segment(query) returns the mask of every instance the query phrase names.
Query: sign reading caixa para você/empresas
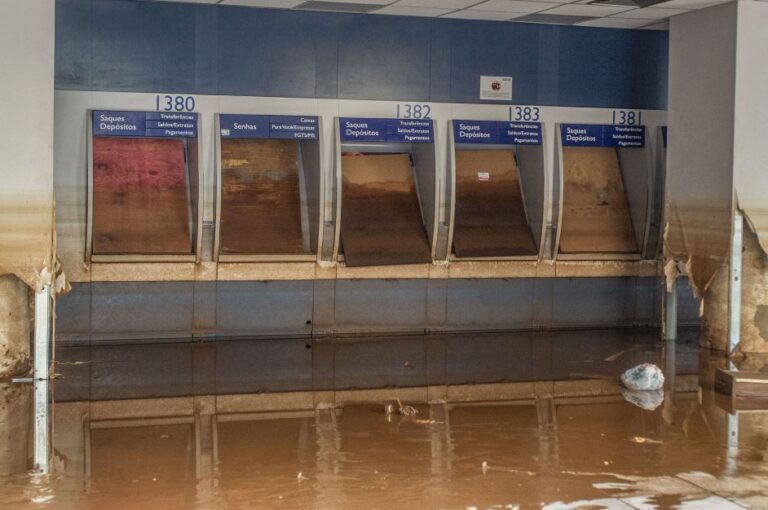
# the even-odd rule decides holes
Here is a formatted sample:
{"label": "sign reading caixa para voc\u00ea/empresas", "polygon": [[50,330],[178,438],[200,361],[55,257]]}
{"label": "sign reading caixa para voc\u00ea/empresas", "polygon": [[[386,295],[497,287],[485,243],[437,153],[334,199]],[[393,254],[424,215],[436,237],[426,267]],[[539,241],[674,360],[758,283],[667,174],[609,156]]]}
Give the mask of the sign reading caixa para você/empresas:
{"label": "sign reading caixa para voc\u00ea/empresas", "polygon": [[318,117],[314,116],[255,115],[241,114],[220,114],[219,119],[220,134],[222,138],[293,139],[318,140]]}

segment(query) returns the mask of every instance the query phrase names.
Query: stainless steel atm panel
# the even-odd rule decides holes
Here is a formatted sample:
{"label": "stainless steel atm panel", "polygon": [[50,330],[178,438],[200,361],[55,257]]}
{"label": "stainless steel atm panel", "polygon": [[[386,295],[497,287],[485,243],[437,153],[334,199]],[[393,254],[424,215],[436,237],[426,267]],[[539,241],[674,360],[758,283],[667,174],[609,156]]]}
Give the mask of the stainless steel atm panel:
{"label": "stainless steel atm panel", "polygon": [[555,203],[558,224],[554,251],[558,259],[628,259],[655,258],[656,241],[650,228],[658,205],[654,191],[656,185],[649,145],[646,141],[646,128],[642,126],[577,124],[557,124],[558,137],[556,153],[557,179]]}
{"label": "stainless steel atm panel", "polygon": [[88,110],[87,137],[88,187],[85,260],[97,262],[195,261],[199,260],[202,224],[201,149],[198,139],[198,115],[194,113]]}
{"label": "stainless steel atm panel", "polygon": [[216,232],[214,240],[214,257],[221,261],[292,261],[315,260],[322,234],[320,226],[320,206],[323,188],[320,170],[320,118],[313,116],[216,114]]}
{"label": "stainless steel atm panel", "polygon": [[533,122],[454,120],[449,123],[450,143],[451,220],[449,234],[452,258],[461,259],[537,259],[543,256],[545,229],[545,199],[548,186],[544,163],[544,142],[541,124]]}
{"label": "stainless steel atm panel", "polygon": [[426,263],[433,260],[439,243],[440,232],[447,235],[447,229],[439,229],[440,201],[439,196],[440,182],[434,136],[434,124],[432,120],[419,120],[364,118],[338,118],[336,124],[336,178],[337,236],[333,252],[333,260],[344,260],[347,266],[366,266]]}

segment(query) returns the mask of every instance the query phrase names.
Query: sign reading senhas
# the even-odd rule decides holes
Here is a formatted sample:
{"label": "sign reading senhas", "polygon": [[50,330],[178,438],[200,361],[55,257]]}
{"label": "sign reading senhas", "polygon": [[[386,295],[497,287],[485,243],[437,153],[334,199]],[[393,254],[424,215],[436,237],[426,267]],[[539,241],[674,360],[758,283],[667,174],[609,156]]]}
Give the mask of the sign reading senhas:
{"label": "sign reading senhas", "polygon": [[314,116],[253,115],[237,114],[220,114],[219,119],[220,134],[222,138],[258,138],[318,140],[318,117]]}

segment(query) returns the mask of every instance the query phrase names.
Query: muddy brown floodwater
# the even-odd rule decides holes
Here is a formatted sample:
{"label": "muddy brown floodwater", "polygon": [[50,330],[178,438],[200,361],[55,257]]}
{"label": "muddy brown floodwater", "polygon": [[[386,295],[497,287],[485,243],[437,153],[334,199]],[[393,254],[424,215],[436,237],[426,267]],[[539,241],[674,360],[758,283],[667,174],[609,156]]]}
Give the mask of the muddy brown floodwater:
{"label": "muddy brown floodwater", "polygon": [[[639,509],[676,508],[693,509],[768,508],[768,411],[736,412],[712,392],[712,376],[723,359],[699,352],[694,342],[664,347],[653,337],[621,332],[593,334],[604,342],[574,350],[565,337],[553,342],[544,375],[559,374],[556,378],[482,376],[483,366],[500,373],[500,348],[490,349],[485,364],[478,353],[466,367],[446,362],[443,381],[421,387],[416,380],[402,386],[373,383],[378,389],[352,389],[354,377],[344,374],[342,358],[349,339],[338,345],[336,382],[315,390],[237,392],[231,383],[205,386],[200,371],[190,370],[198,386],[170,384],[181,373],[160,375],[150,357],[162,352],[158,346],[86,347],[59,350],[57,403],[53,406],[54,448],[53,474],[43,477],[28,473],[31,388],[19,384],[2,386],[0,412],[0,508],[182,509],[191,508],[320,509]],[[643,409],[626,400],[611,374],[639,360],[655,361],[666,370],[668,388],[654,410]],[[229,348],[246,360],[259,341],[225,342],[206,346],[227,373],[248,388],[248,372],[226,362]],[[398,396],[419,411],[415,416],[385,413],[385,403]],[[408,353],[396,340],[360,341],[371,351]],[[445,342],[447,360],[460,336],[411,338],[409,342]],[[190,353],[193,363],[203,363],[191,344],[168,346],[179,359]],[[749,370],[767,370],[768,364],[752,357]],[[517,336],[496,335],[493,342],[518,343]],[[368,358],[386,366],[386,359],[371,353]],[[488,347],[483,338],[474,337],[475,346]],[[214,392],[195,391],[201,384]],[[384,376],[369,368],[372,378]]]}

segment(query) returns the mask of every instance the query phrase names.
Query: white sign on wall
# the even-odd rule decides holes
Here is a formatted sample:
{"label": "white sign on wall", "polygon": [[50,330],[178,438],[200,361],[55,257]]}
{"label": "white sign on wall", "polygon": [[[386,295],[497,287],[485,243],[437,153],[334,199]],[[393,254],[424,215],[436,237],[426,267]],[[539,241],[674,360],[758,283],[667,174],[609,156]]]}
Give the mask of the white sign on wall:
{"label": "white sign on wall", "polygon": [[496,76],[480,76],[480,99],[483,100],[508,101],[512,101],[512,87],[513,81],[512,77]]}

